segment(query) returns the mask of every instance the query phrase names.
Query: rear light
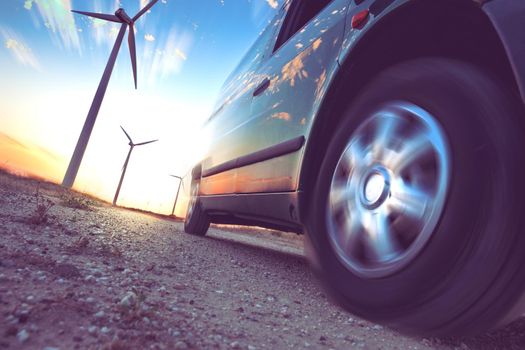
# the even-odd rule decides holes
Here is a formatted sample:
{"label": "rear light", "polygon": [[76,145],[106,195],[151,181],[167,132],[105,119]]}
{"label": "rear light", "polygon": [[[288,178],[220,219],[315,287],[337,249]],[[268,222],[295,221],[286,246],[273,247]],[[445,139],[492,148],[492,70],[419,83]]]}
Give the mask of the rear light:
{"label": "rear light", "polygon": [[365,25],[368,20],[369,16],[369,9],[361,11],[352,17],[352,28],[355,29],[360,29]]}

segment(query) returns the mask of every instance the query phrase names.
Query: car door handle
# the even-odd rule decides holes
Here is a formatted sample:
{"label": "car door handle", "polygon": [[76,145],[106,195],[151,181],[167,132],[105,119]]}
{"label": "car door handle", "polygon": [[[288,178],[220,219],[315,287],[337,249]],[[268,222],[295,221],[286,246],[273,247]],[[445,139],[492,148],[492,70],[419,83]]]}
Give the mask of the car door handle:
{"label": "car door handle", "polygon": [[260,95],[266,90],[269,88],[271,82],[269,78],[265,78],[261,84],[254,90],[253,95],[255,97]]}

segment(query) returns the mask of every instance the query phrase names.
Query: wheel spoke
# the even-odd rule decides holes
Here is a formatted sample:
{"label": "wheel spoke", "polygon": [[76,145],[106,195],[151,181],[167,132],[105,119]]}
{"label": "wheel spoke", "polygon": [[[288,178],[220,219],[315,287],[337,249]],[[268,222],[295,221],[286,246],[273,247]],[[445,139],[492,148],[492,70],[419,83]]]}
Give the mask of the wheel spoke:
{"label": "wheel spoke", "polygon": [[422,133],[417,136],[413,138],[406,141],[403,145],[400,151],[395,154],[395,156],[390,159],[387,164],[394,172],[399,173],[403,171],[406,167],[410,165],[421,156],[428,151],[432,149],[432,144],[429,139],[427,135]]}
{"label": "wheel spoke", "polygon": [[370,216],[372,216],[370,224],[367,230],[367,245],[370,251],[374,256],[377,261],[389,261],[398,251],[398,245],[390,227],[387,216],[382,213],[376,213]]}
{"label": "wheel spoke", "polygon": [[392,194],[389,202],[389,208],[397,212],[408,216],[414,219],[421,220],[424,218],[428,208],[432,206],[432,196],[423,190],[399,181],[395,185],[392,190]]}
{"label": "wheel spoke", "polygon": [[377,128],[376,132],[374,136],[372,149],[373,155],[375,159],[379,160],[383,159],[385,151],[390,147],[390,141],[395,133],[400,121],[398,117],[391,115],[385,115],[380,117],[377,123]]}
{"label": "wheel spoke", "polygon": [[339,228],[343,230],[341,240],[342,238],[342,246],[347,250],[352,250],[361,237],[362,227],[361,219],[360,215],[358,211],[354,209],[350,211],[349,215],[346,214],[344,224]]}
{"label": "wheel spoke", "polygon": [[353,169],[357,168],[362,165],[365,159],[366,155],[365,149],[363,145],[361,139],[357,138],[350,144],[345,153],[344,156],[351,168]]}
{"label": "wheel spoke", "polygon": [[330,202],[331,206],[335,209],[339,209],[339,208],[348,206],[349,201],[351,197],[351,191],[345,182],[341,181],[335,184],[332,184],[330,195]]}

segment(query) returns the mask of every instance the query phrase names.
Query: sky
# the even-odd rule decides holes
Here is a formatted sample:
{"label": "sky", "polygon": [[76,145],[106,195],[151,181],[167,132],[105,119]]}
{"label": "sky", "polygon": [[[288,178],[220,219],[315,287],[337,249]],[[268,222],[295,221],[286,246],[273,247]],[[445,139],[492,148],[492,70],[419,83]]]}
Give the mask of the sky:
{"label": "sky", "polygon": [[[178,184],[169,174],[184,175],[199,158],[206,146],[206,139],[199,133],[200,127],[212,112],[222,84],[277,10],[283,0],[161,0],[137,22],[135,31],[138,62],[138,90],[134,89],[127,39],[123,44],[74,187],[110,202],[113,197],[129,147],[127,139],[119,126],[123,126],[136,143],[157,138],[159,142],[134,148],[118,204],[166,214],[170,214]],[[148,0],[1,0],[0,6],[0,166],[18,174],[36,176],[59,183],[61,182],[117,35],[119,25],[74,14],[70,10],[111,13],[122,6],[131,17],[147,4]]]}

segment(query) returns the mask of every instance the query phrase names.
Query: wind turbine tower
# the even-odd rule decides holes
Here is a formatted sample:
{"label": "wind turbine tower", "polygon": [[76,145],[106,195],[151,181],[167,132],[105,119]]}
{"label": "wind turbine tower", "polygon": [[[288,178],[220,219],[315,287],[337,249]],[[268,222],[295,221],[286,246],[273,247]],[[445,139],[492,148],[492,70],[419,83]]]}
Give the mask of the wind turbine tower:
{"label": "wind turbine tower", "polygon": [[124,132],[129,141],[129,144],[130,148],[124,164],[123,167],[121,177],[114,197],[112,205],[116,207],[116,205],[121,188],[126,172],[130,157],[134,147],[148,144],[159,141],[157,140],[153,140],[145,142],[135,144],[129,135],[121,125],[122,132],[123,131]]}
{"label": "wind turbine tower", "polygon": [[173,207],[171,214],[171,216],[174,216],[174,214],[176,207],[180,190],[181,185],[183,180],[182,177],[175,175],[170,175],[170,176],[175,178],[179,180],[175,199]]}
{"label": "wind turbine tower", "polygon": [[134,27],[136,21],[158,2],[158,0],[153,0],[142,9],[132,18],[121,7],[113,14],[103,14],[72,10],[76,13],[91,17],[122,24],[108,62],[97,90],[73,154],[71,159],[62,184],[65,187],[71,188],[74,183],[91,134],[106,91],[116,60],[120,48],[127,29],[129,29],[128,34],[128,43],[131,59],[135,88],[137,88],[137,62],[135,38]]}

